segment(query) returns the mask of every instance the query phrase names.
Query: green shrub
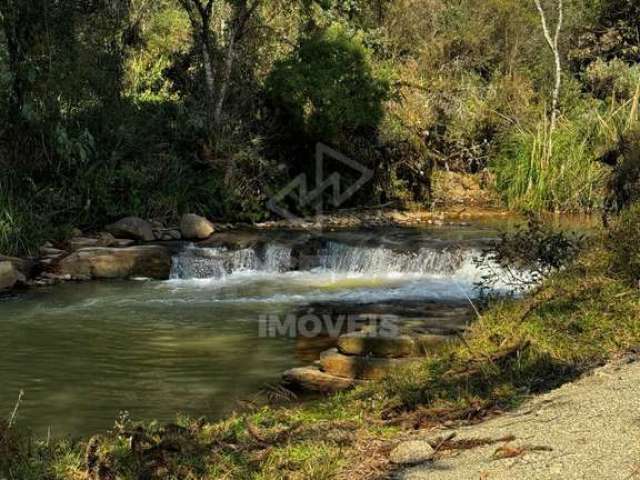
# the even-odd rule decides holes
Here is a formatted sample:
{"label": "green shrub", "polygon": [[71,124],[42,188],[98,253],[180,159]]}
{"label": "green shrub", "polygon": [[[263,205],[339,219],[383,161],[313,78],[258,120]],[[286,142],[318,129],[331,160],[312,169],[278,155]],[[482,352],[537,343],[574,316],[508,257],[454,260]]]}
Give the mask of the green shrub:
{"label": "green shrub", "polygon": [[333,142],[340,135],[365,130],[375,129],[383,119],[384,113],[383,103],[389,96],[389,82],[385,78],[375,75],[370,64],[370,55],[360,36],[350,36],[340,24],[336,23],[327,29],[302,40],[298,47],[289,58],[276,63],[266,83],[267,93],[276,108],[283,111],[293,129],[299,132],[300,127],[315,141]]}
{"label": "green shrub", "polygon": [[634,128],[623,134],[613,147],[606,153],[600,157],[601,161],[613,167],[608,186],[608,191],[605,206],[605,214],[618,212],[636,202],[640,201],[640,129]]}
{"label": "green shrub", "polygon": [[22,194],[18,194],[14,187],[9,183],[9,179],[0,179],[0,255],[18,255],[37,252],[38,247],[48,240],[54,240],[66,229],[66,225],[57,225],[49,223],[46,213],[47,205],[38,206],[38,199],[25,194],[25,189],[20,190]]}

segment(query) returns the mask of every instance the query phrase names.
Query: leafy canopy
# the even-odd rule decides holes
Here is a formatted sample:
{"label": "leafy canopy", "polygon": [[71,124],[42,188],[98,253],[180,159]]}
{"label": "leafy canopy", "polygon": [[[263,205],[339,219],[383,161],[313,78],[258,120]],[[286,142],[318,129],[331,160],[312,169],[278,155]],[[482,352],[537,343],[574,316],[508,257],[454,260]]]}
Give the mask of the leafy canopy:
{"label": "leafy canopy", "polygon": [[277,63],[267,81],[267,92],[274,106],[282,111],[296,131],[301,128],[306,134],[317,140],[333,141],[338,135],[373,129],[379,125],[384,115],[383,102],[389,97],[390,85],[388,79],[374,75],[370,65],[369,53],[359,36],[349,36],[340,24],[334,24],[327,29],[303,39],[291,56]]}

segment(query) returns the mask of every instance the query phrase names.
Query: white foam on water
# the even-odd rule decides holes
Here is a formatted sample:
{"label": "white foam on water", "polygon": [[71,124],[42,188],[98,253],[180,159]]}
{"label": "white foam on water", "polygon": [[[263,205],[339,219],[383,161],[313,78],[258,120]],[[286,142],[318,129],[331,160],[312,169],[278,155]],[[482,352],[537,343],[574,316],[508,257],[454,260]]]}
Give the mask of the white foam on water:
{"label": "white foam on water", "polygon": [[[170,293],[154,301],[169,304],[184,301],[183,295],[188,295],[190,304],[223,303],[297,303],[335,301],[358,303],[394,300],[449,299],[472,298],[477,295],[475,284],[481,280],[484,273],[474,260],[482,253],[476,249],[447,248],[443,249],[421,248],[414,251],[401,251],[375,246],[354,246],[331,241],[309,258],[311,267],[306,270],[293,270],[292,249],[284,245],[270,244],[260,250],[251,248],[233,251],[222,248],[203,248],[192,246],[174,258],[171,280],[159,286]],[[508,289],[506,282],[498,282],[497,289]]]}

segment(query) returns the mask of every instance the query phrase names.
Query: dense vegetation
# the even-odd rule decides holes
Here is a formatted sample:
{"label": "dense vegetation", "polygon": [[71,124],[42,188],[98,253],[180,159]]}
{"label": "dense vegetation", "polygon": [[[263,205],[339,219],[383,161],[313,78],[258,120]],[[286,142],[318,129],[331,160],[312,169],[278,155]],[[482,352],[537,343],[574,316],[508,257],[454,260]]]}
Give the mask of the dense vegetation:
{"label": "dense vegetation", "polygon": [[[631,0],[572,0],[564,3],[564,21],[557,41],[562,80],[557,111],[551,112],[555,66],[534,1],[508,0],[373,0],[117,0],[78,2],[71,0],[0,0],[0,251],[21,252],[74,226],[96,228],[124,214],[169,220],[189,209],[216,219],[259,220],[269,215],[264,200],[300,173],[312,174],[315,143],[322,141],[370,168],[375,176],[350,202],[354,204],[429,205],[433,168],[467,172],[488,171],[506,206],[529,209],[586,210],[603,207],[607,168],[593,160],[619,143],[637,118],[640,75],[639,5]],[[551,31],[557,23],[556,0],[541,2]],[[346,181],[354,173],[342,168]]]}

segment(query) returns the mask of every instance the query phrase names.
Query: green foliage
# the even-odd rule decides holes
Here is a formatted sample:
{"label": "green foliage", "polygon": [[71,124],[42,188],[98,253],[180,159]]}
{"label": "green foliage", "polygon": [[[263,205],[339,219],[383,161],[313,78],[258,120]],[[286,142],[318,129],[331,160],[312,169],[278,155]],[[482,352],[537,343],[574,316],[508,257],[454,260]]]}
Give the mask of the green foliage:
{"label": "green foliage", "polygon": [[374,74],[370,64],[370,55],[359,36],[350,37],[340,24],[335,24],[324,31],[303,39],[290,58],[276,63],[266,83],[267,91],[275,107],[283,110],[291,127],[297,129],[302,127],[304,132],[313,139],[330,143],[339,135],[375,130],[382,120],[384,113],[382,102],[389,96],[389,81]]}
{"label": "green foliage", "polygon": [[53,205],[42,199],[50,192],[34,191],[33,185],[19,185],[20,189],[12,183],[10,178],[1,178],[0,183],[0,254],[11,255],[33,254],[37,253],[38,249],[44,242],[63,238],[71,228],[68,224],[51,222],[56,213],[48,209]]}
{"label": "green foliage", "polygon": [[622,135],[606,153],[601,156],[600,160],[614,168],[609,180],[605,214],[618,212],[640,200],[640,130],[635,123],[631,128]]}
{"label": "green foliage", "polygon": [[571,48],[570,57],[573,62],[583,67],[598,59],[606,61],[618,58],[630,63],[637,63],[640,58],[640,39],[637,32],[640,27],[640,4],[632,0],[591,0],[582,7],[590,14],[590,22],[580,28],[578,40]]}
{"label": "green foliage", "polygon": [[184,13],[177,4],[170,0],[154,1],[151,5],[143,4],[138,8],[142,10],[137,13],[143,17],[136,26],[141,44],[138,48],[131,49],[125,61],[124,71],[125,75],[123,88],[125,96],[131,97],[135,101],[146,102],[179,101],[179,97],[175,89],[174,81],[166,74],[179,56],[188,53],[192,46],[191,33],[188,19]]}
{"label": "green foliage", "polygon": [[[396,1],[318,0],[263,2],[245,19],[242,0],[214,0],[214,20],[203,29],[193,2],[127,0],[81,5],[71,0],[0,0],[0,182],[13,186],[4,192],[4,249],[23,251],[41,241],[37,231],[64,231],[70,223],[96,229],[117,216],[135,214],[172,221],[187,209],[218,218],[252,221],[268,217],[267,197],[301,173],[311,173],[315,142],[325,142],[374,171],[374,179],[351,200],[351,206],[387,203],[428,206],[431,196],[431,172],[435,168],[474,173],[487,171],[506,206],[519,209],[592,210],[614,202],[604,193],[609,171],[596,161],[603,151],[619,150],[620,139],[637,118],[640,77],[638,72],[637,5],[626,0],[592,0],[566,3],[566,26],[561,35],[561,49],[566,59],[559,125],[551,140],[545,132],[553,70],[533,4],[519,0],[400,0]],[[614,191],[625,167],[614,169],[610,186]],[[352,173],[339,165],[332,165],[348,182]],[[210,45],[208,63],[203,46],[205,37]],[[546,155],[550,141],[554,155]]]}

